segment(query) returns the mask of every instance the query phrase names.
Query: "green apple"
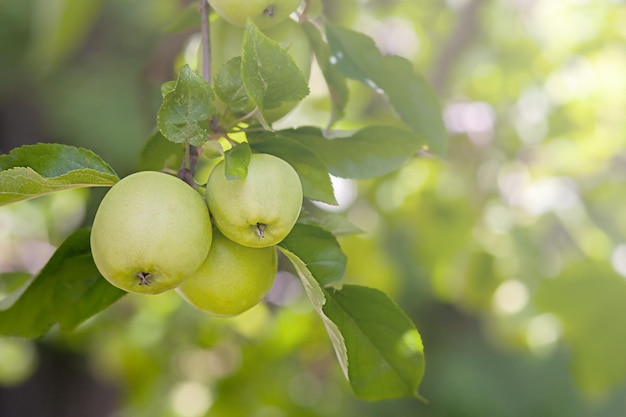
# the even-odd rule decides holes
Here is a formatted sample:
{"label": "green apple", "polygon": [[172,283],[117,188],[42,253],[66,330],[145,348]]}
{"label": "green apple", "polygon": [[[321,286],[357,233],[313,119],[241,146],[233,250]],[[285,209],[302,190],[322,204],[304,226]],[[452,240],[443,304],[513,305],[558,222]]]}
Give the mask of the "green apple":
{"label": "green apple", "polygon": [[[296,64],[308,81],[310,75],[312,59],[312,50],[304,29],[295,21],[288,19],[279,25],[263,31],[263,33],[286,48]],[[211,72],[213,81],[222,65],[234,57],[241,56],[244,33],[244,29],[230,24],[223,19],[217,18],[211,24]],[[299,102],[286,102],[277,108],[264,110],[264,116],[269,124],[283,117],[293,109]],[[198,47],[196,62],[190,62],[192,68],[196,68],[198,73],[202,73],[202,58],[201,47]],[[237,119],[253,110],[254,106],[251,101],[249,106],[242,111],[230,115],[232,120]],[[217,104],[219,109],[223,112],[227,106],[218,100]]]}
{"label": "green apple", "polygon": [[244,27],[249,17],[259,28],[263,29],[272,27],[287,19],[291,13],[295,11],[301,2],[300,0],[208,0],[209,3],[219,16],[236,26]]}
{"label": "green apple", "polygon": [[283,240],[291,230],[296,222],[301,209],[303,194],[301,183],[296,171],[284,160],[269,154],[253,154],[249,163],[246,179],[227,179],[225,173],[225,162],[221,162],[214,168],[207,183],[206,194],[209,210],[218,229],[228,238],[242,245],[255,248],[273,246]]}
{"label": "green apple", "polygon": [[145,294],[156,294],[176,287],[188,276],[200,267],[209,252],[212,239],[212,228],[206,203],[198,192],[176,177],[159,172],[145,171],[129,175],[114,185],[104,197],[95,215],[91,233],[91,248],[94,261],[101,274],[113,285],[127,291]]}
{"label": "green apple", "polygon": [[232,316],[237,315],[251,308],[260,302],[272,287],[277,270],[277,256],[275,247],[257,248],[251,248],[240,245],[223,236],[219,231],[214,230],[212,245],[208,255],[201,267],[179,286],[177,291],[192,305],[201,310],[217,316]]}

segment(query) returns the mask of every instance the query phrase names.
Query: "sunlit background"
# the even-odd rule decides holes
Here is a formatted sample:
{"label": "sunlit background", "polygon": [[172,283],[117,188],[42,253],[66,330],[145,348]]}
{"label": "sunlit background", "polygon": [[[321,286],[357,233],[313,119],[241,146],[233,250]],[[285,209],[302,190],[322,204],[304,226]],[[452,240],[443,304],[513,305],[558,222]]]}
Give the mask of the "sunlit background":
{"label": "sunlit background", "polygon": [[[426,374],[420,391],[430,404],[411,399],[373,403],[356,400],[342,375],[325,332],[295,277],[282,271],[266,302],[236,319],[213,319],[187,306],[174,292],[151,297],[130,295],[67,335],[55,329],[40,341],[0,338],[0,416],[181,417],[392,416],[510,416],[616,417],[626,415],[626,109],[626,3],[622,0],[324,0],[328,19],[372,35],[383,53],[405,56],[428,78],[440,97],[451,144],[445,161],[421,154],[390,175],[367,181],[334,180],[339,207],[317,207],[342,214],[364,233],[340,238],[349,260],[345,281],[375,287],[387,292],[408,313],[422,334],[426,352]],[[58,142],[91,148],[122,176],[136,170],[140,148],[153,128],[160,101],[160,84],[173,78],[173,64],[194,32],[170,33],[164,31],[187,2],[170,0],[5,0],[0,3],[0,151],[35,142]],[[61,241],[79,226],[89,225],[104,190],[73,190],[0,208],[0,299],[14,293],[43,266]],[[371,123],[395,123],[383,98],[357,82],[350,84],[351,101],[346,118],[334,127],[353,130]],[[310,97],[276,126],[327,125],[330,105],[321,72],[313,68]]]}

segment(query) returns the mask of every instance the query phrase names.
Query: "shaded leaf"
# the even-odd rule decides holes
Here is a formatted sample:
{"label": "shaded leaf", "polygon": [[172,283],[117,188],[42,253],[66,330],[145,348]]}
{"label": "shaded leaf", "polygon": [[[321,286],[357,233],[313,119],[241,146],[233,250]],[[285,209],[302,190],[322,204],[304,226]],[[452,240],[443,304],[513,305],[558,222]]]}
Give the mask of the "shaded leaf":
{"label": "shaded leaf", "polygon": [[38,144],[24,146],[12,150],[9,154],[0,155],[0,205],[33,198],[54,192],[75,188],[98,186],[110,186],[116,183],[119,179],[110,166],[94,153],[86,149],[57,144]]}
{"label": "shaded leaf", "polygon": [[180,71],[175,88],[164,97],[163,102],[157,116],[157,125],[164,137],[175,143],[181,143],[188,142],[195,146],[200,146],[209,139],[210,133],[207,120],[217,112],[214,102],[214,94],[210,85],[186,64]]}
{"label": "shaded leaf", "polygon": [[336,26],[328,25],[326,33],[331,52],[331,60],[339,71],[346,77],[357,80],[380,92],[384,92],[393,108],[404,122],[425,139],[427,144],[434,153],[441,155],[445,152],[447,145],[447,134],[443,123],[440,106],[434,92],[423,77],[415,72],[410,61],[398,56],[382,56],[371,38],[361,33]]}
{"label": "shaded leaf", "polygon": [[417,390],[423,376],[425,363],[421,338],[413,323],[393,302],[387,295],[376,289],[352,285],[346,285],[339,289],[325,289],[326,302],[322,311],[339,329],[345,342],[348,364],[348,377],[354,392],[360,398],[368,400],[378,400],[417,396]]}
{"label": "shaded leaf", "polygon": [[301,259],[317,281],[323,286],[342,278],[346,268],[346,257],[342,251],[335,237],[329,232],[319,227],[312,225],[296,224],[290,233],[279,245],[293,253]]}
{"label": "shaded leaf", "polygon": [[314,214],[304,210],[303,209],[297,223],[317,226],[332,233],[335,236],[341,236],[364,233],[364,231],[355,225],[348,219],[344,213],[337,213],[320,210]]}
{"label": "shaded leaf", "polygon": [[394,127],[380,126],[371,126],[358,131],[350,136],[331,139],[327,139],[323,134],[320,129],[307,127],[280,131],[278,135],[292,138],[305,146],[316,154],[327,166],[330,173],[338,177],[346,178],[363,179],[380,176],[397,169],[407,160],[414,155],[424,143],[421,137],[413,132]]}
{"label": "shaded leaf", "polygon": [[75,232],[65,240],[42,270],[32,281],[12,304],[3,306],[4,310],[0,310],[0,335],[34,338],[43,336],[54,324],[59,323],[62,330],[72,330],[83,321],[101,311],[119,299],[125,292],[111,285],[99,273],[91,256],[89,240],[90,234],[89,230],[82,229]]}

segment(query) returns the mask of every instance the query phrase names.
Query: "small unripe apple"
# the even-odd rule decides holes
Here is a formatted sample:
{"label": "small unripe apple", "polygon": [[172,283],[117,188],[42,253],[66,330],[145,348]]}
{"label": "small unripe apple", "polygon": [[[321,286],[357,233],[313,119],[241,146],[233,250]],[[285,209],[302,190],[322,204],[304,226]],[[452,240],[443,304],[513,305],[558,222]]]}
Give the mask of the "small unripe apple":
{"label": "small unripe apple", "polygon": [[206,259],[202,266],[178,287],[179,294],[192,305],[205,312],[215,315],[224,317],[238,315],[258,304],[269,291],[273,284],[277,269],[277,256],[275,247],[257,248],[251,248],[240,245],[223,236],[219,231],[215,230],[213,236],[213,243]]}
{"label": "small unripe apple", "polygon": [[95,215],[91,233],[91,244],[92,256],[99,271],[111,284],[126,291],[145,294],[156,294],[176,287],[200,266],[208,254],[212,239],[212,229],[207,207],[200,194],[180,179],[160,172],[145,171],[129,175],[114,185],[104,197]]}
{"label": "small unripe apple", "polygon": [[225,162],[220,162],[212,172],[207,183],[206,194],[207,202],[215,225],[228,238],[242,245],[255,248],[273,246],[283,240],[295,225],[301,209],[303,194],[301,183],[298,174],[287,162],[275,156],[267,154],[252,154],[249,164],[246,179],[227,179],[225,173]]}
{"label": "small unripe apple", "polygon": [[287,19],[290,14],[296,10],[300,3],[300,0],[207,0],[212,8],[224,19],[237,26],[244,27],[247,19],[250,18],[259,28],[263,29],[272,27]]}

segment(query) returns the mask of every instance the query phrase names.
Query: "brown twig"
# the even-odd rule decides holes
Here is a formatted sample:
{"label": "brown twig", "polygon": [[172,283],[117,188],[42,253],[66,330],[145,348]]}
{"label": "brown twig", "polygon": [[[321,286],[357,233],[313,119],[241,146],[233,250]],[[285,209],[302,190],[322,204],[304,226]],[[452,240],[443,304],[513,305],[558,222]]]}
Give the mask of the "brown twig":
{"label": "brown twig", "polygon": [[455,26],[448,39],[437,58],[429,78],[431,83],[436,90],[441,93],[445,90],[451,70],[461,54],[473,40],[479,31],[478,16],[480,8],[485,0],[470,0],[460,13]]}

